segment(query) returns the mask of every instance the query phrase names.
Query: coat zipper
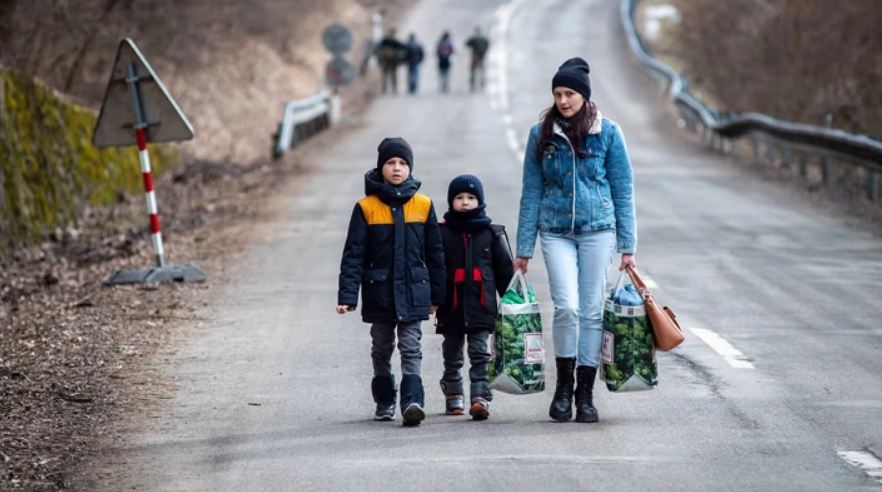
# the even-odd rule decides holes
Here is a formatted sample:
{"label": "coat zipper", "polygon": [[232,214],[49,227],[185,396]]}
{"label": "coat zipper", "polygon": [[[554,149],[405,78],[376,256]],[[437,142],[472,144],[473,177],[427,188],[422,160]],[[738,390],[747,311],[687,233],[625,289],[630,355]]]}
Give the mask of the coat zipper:
{"label": "coat zipper", "polygon": [[469,328],[469,322],[466,306],[467,294],[469,290],[468,288],[472,281],[471,279],[472,271],[472,262],[469,236],[464,232],[462,233],[463,239],[465,255],[465,279],[463,285],[462,305],[463,319],[463,324],[464,328]]}

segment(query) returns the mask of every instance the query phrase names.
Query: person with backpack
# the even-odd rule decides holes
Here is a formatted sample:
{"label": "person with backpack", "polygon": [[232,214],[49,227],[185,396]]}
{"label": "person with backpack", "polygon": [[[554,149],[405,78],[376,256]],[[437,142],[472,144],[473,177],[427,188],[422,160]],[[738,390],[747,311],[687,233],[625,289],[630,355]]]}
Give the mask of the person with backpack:
{"label": "person with backpack", "polygon": [[483,91],[485,84],[485,68],[484,61],[490,45],[489,39],[483,35],[479,26],[476,26],[474,35],[467,40],[466,45],[471,51],[470,70],[470,90],[474,93],[478,84]]}
{"label": "person with backpack", "polygon": [[406,49],[405,45],[396,39],[396,32],[394,28],[390,28],[386,36],[382,39],[377,48],[377,54],[382,72],[382,93],[390,92],[397,93],[397,69],[404,56]]}
{"label": "person with backpack", "polygon": [[452,57],[454,53],[454,48],[451,36],[449,31],[444,31],[437,44],[436,51],[438,61],[439,79],[441,92],[446,93],[449,91],[449,74],[452,63]]}
{"label": "person with backpack", "polygon": [[413,95],[418,91],[419,79],[419,68],[424,58],[424,53],[422,45],[418,41],[414,33],[411,33],[405,46],[407,55],[406,61],[408,68],[408,92]]}
{"label": "person with backpack", "polygon": [[454,178],[448,186],[448,210],[440,227],[444,248],[447,274],[445,302],[439,306],[436,316],[436,331],[444,336],[442,346],[444,370],[440,384],[445,397],[447,415],[463,415],[465,399],[463,380],[460,370],[463,366],[463,349],[465,345],[470,363],[469,375],[470,387],[469,415],[475,420],[485,420],[489,417],[492,395],[488,383],[488,367],[491,362],[489,343],[490,333],[494,330],[497,312],[497,294],[503,295],[513,276],[512,259],[504,226],[493,223],[487,214],[482,183],[475,175],[463,174]]}

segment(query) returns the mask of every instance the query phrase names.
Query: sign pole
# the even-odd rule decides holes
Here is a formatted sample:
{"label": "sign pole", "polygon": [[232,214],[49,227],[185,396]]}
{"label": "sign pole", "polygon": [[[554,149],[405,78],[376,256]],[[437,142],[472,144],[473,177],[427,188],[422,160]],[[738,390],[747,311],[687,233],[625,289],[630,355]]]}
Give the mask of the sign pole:
{"label": "sign pole", "polygon": [[135,134],[144,186],[150,226],[150,231],[154,248],[157,268],[165,266],[163,245],[158,212],[157,202],[154,189],[149,153],[147,149],[147,123],[144,112],[136,64],[131,63],[128,67],[128,76],[126,80],[130,88],[133,100],[134,110],[137,120],[134,130]]}

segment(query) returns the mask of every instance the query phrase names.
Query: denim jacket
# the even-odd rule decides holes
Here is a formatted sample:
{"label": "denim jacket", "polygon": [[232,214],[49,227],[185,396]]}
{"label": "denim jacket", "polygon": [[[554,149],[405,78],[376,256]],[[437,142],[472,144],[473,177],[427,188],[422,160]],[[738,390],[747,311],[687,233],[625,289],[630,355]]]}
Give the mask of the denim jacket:
{"label": "denim jacket", "polygon": [[598,120],[592,128],[583,146],[585,158],[578,157],[569,140],[555,123],[555,136],[542,150],[541,157],[537,157],[537,147],[540,142],[542,123],[538,123],[531,128],[524,161],[517,240],[517,257],[533,257],[537,232],[554,235],[575,234],[615,228],[618,253],[635,253],[637,242],[632,168],[622,132],[617,124],[598,113]]}

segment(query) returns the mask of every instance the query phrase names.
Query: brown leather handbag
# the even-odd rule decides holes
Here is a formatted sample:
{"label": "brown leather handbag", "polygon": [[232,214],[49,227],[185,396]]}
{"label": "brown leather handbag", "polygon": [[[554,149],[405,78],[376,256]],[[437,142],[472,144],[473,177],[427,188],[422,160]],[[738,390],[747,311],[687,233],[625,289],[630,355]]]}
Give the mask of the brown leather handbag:
{"label": "brown leather handbag", "polygon": [[628,266],[626,270],[638,291],[644,299],[645,309],[654,337],[655,347],[662,351],[669,351],[680,345],[686,339],[672,310],[666,306],[660,306],[654,299],[649,289],[634,267]]}

